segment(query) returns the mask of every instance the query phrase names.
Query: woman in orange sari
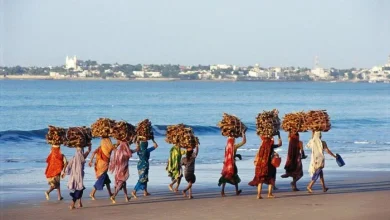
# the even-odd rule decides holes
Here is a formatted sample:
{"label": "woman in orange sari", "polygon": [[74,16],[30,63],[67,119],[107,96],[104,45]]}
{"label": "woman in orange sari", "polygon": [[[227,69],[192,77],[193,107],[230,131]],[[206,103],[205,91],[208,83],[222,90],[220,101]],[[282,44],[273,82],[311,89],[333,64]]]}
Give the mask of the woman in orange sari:
{"label": "woman in orange sari", "polygon": [[238,170],[236,165],[235,160],[236,153],[238,148],[242,146],[246,143],[246,137],[244,131],[242,134],[243,139],[241,143],[237,144],[234,144],[235,140],[235,138],[231,136],[229,136],[227,140],[227,144],[225,148],[225,153],[224,164],[220,179],[219,180],[218,186],[222,185],[221,196],[225,198],[225,190],[226,182],[235,186],[236,194],[237,195],[239,195],[242,191],[243,190],[238,190],[238,185],[241,181],[241,180],[238,175]]}
{"label": "woman in orange sari", "polygon": [[247,184],[253,186],[258,186],[258,191],[257,198],[262,199],[261,195],[262,187],[263,183],[268,184],[268,198],[274,198],[274,195],[272,193],[273,187],[275,184],[276,168],[271,164],[272,159],[273,149],[282,146],[282,142],[280,137],[278,141],[278,145],[275,145],[272,137],[262,136],[262,143],[254,161],[255,165],[255,176],[252,181]]}
{"label": "woman in orange sari", "polygon": [[288,154],[286,162],[284,169],[287,172],[280,177],[285,178],[291,177],[294,179],[293,180],[290,184],[292,188],[293,191],[299,191],[299,190],[296,185],[297,181],[302,178],[303,174],[302,163],[301,158],[305,157],[304,156],[303,145],[302,141],[299,140],[299,133],[297,132],[290,132],[289,135],[289,143]]}
{"label": "woman in orange sari", "polygon": [[116,148],[112,143],[110,138],[103,138],[101,141],[101,145],[93,152],[89,165],[91,167],[93,163],[93,160],[96,154],[96,158],[95,167],[94,167],[97,180],[91,193],[90,194],[91,199],[95,201],[95,194],[97,190],[103,190],[104,186],[106,186],[110,197],[113,195],[111,191],[110,186],[111,181],[107,173],[108,171],[110,159],[112,151]]}
{"label": "woman in orange sari", "polygon": [[63,178],[65,174],[64,172],[67,165],[67,161],[65,156],[62,153],[60,149],[60,145],[52,145],[50,154],[48,156],[46,161],[47,163],[47,167],[45,171],[45,173],[48,183],[50,187],[48,191],[45,191],[45,196],[48,201],[50,199],[49,194],[55,189],[57,189],[58,196],[58,200],[62,200],[63,198],[61,195],[60,184],[61,174],[62,172],[62,178]]}

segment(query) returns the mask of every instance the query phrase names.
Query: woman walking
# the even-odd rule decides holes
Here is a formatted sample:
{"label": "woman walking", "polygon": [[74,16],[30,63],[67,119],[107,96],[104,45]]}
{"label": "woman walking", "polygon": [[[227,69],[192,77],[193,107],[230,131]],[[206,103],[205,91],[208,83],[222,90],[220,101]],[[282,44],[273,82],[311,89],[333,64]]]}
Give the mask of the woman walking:
{"label": "woman walking", "polygon": [[72,202],[69,208],[71,209],[71,210],[75,208],[75,204],[78,199],[79,203],[79,208],[83,207],[81,199],[83,195],[83,192],[85,189],[83,182],[84,178],[84,166],[86,161],[85,160],[88,156],[91,150],[91,144],[90,146],[89,144],[88,149],[85,153],[83,149],[78,147],[77,146],[75,156],[71,159],[66,169],[66,174],[69,175],[68,188],[71,192],[70,195],[72,198]]}
{"label": "woman walking", "polygon": [[[178,192],[178,190],[181,180],[182,176],[182,170],[180,164],[182,156],[182,152],[179,146],[175,145],[170,149],[170,155],[168,161],[167,168],[168,176],[171,177],[172,182],[168,186],[169,190],[173,192]],[[177,186],[173,189],[174,184]]]}
{"label": "woman walking", "polygon": [[133,151],[131,150],[127,141],[119,141],[119,145],[117,149],[115,151],[113,156],[113,160],[110,162],[110,166],[109,168],[110,172],[114,173],[115,175],[115,189],[114,193],[110,198],[113,203],[116,203],[115,198],[119,191],[123,189],[123,191],[125,195],[125,201],[128,202],[130,198],[128,197],[127,190],[126,186],[127,186],[126,182],[129,177],[129,160],[132,155]]}
{"label": "woman walking", "polygon": [[150,153],[158,147],[158,144],[154,141],[156,140],[152,139],[154,146],[148,148],[148,141],[144,138],[142,138],[137,144],[137,154],[139,158],[139,160],[137,166],[139,176],[139,180],[138,181],[132,192],[132,197],[137,198],[136,194],[138,190],[143,190],[144,192],[144,196],[149,196],[150,194],[147,190],[147,184],[149,180],[148,178],[149,170],[149,163]]}
{"label": "woman walking", "polygon": [[221,196],[225,198],[225,190],[226,182],[235,186],[236,195],[238,195],[243,191],[238,189],[238,185],[241,181],[241,180],[238,175],[238,170],[235,161],[235,157],[237,149],[242,146],[246,143],[246,137],[244,132],[243,131],[242,136],[243,138],[241,143],[237,144],[235,144],[235,138],[231,136],[230,135],[227,139],[227,144],[225,148],[224,165],[222,171],[221,176],[219,180],[218,186],[222,185]]}
{"label": "woman walking", "polygon": [[312,188],[314,184],[318,178],[319,176],[322,186],[323,192],[327,192],[329,190],[328,189],[325,185],[324,177],[323,173],[323,169],[325,166],[325,161],[324,150],[329,154],[335,158],[337,156],[333,154],[327,146],[326,142],[321,140],[322,135],[320,131],[313,131],[313,135],[311,140],[308,143],[306,147],[312,150],[311,159],[309,170],[309,173],[312,178],[311,182],[309,183],[307,187],[307,191],[312,194]]}
{"label": "woman walking", "polygon": [[58,196],[58,200],[62,200],[64,198],[61,196],[60,183],[61,175],[63,179],[65,174],[64,172],[67,165],[67,161],[65,156],[61,153],[60,146],[61,145],[52,145],[50,154],[48,156],[46,160],[47,164],[47,169],[46,167],[45,173],[48,183],[50,186],[49,190],[45,192],[45,196],[48,201],[50,199],[49,194],[55,189],[57,189]]}
{"label": "woman walking", "polygon": [[299,133],[297,132],[290,132],[289,135],[289,145],[287,158],[286,163],[284,168],[286,172],[286,173],[280,176],[283,178],[293,177],[293,181],[290,184],[292,188],[293,191],[299,191],[296,184],[298,180],[300,180],[303,175],[302,163],[301,159],[304,154],[302,141],[299,140]]}
{"label": "woman walking", "polygon": [[258,199],[262,199],[261,195],[262,187],[263,183],[268,184],[268,198],[274,198],[274,195],[272,194],[273,186],[275,185],[276,167],[273,166],[271,162],[274,148],[282,146],[282,142],[280,138],[278,140],[278,145],[274,145],[274,141],[271,137],[261,136],[262,143],[254,161],[255,165],[255,176],[252,181],[247,184],[249,185],[258,187],[258,191],[257,196]]}
{"label": "woman walking", "polygon": [[112,195],[112,191],[111,193],[110,185],[111,181],[107,173],[108,171],[110,159],[111,154],[115,147],[112,143],[110,138],[103,138],[101,141],[101,145],[93,152],[89,165],[91,167],[93,163],[93,160],[96,154],[96,158],[95,167],[94,167],[97,180],[94,185],[94,187],[91,193],[90,194],[91,199],[95,201],[95,194],[97,190],[103,190],[104,186],[106,186],[110,198]]}

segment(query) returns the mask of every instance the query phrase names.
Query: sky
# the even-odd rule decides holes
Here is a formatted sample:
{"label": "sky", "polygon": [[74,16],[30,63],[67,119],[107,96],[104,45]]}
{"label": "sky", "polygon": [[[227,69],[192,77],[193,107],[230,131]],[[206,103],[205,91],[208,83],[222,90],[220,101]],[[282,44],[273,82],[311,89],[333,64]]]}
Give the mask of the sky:
{"label": "sky", "polygon": [[320,66],[328,68],[332,67],[339,68],[361,67],[368,68],[386,63],[390,54],[390,0],[239,0],[198,0],[194,1],[174,0],[0,0],[0,66],[49,66],[64,65],[66,56],[76,55],[81,60],[95,60],[100,63],[157,64],[205,65],[220,64],[230,64],[240,66],[259,64],[264,67],[279,66],[288,66],[313,67],[315,55],[319,57]]}

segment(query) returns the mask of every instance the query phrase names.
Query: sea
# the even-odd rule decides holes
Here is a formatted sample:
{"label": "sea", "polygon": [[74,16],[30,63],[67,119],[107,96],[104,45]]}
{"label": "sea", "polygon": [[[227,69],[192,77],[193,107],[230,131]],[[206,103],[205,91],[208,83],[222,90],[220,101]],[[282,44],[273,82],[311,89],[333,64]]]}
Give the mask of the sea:
{"label": "sea", "polygon": [[[226,140],[217,126],[224,112],[238,116],[249,128],[247,132],[247,143],[237,151],[243,156],[242,161],[237,162],[239,170],[248,170],[251,176],[254,171],[253,160],[260,145],[260,140],[255,131],[255,119],[258,113],[277,108],[281,119],[286,113],[311,110],[326,110],[331,118],[332,130],[323,133],[323,138],[333,152],[341,155],[347,165],[339,168],[334,159],[327,155],[326,169],[337,171],[390,171],[390,84],[306,82],[210,82],[188,81],[147,82],[133,81],[84,81],[62,80],[0,80],[0,187],[15,185],[47,184],[44,174],[46,163],[46,158],[50,151],[50,145],[46,144],[45,136],[49,125],[64,127],[81,126],[89,126],[100,117],[106,117],[117,120],[124,120],[134,125],[147,118],[152,122],[154,131],[159,147],[151,155],[151,170],[159,166],[160,176],[164,176],[164,180],[153,180],[157,182],[170,182],[164,171],[171,145],[164,141],[166,125],[183,123],[191,127],[200,140],[200,151],[197,160],[197,175],[203,176],[210,170],[217,174],[211,180],[217,183],[222,165]],[[283,146],[277,150],[282,157],[282,164],[277,173],[282,173],[288,147],[287,133],[281,132]],[[135,154],[130,160],[132,184],[136,182],[136,164],[138,159]],[[74,155],[74,149],[61,146],[62,151],[69,160]],[[309,158],[303,161],[304,171],[306,178],[310,155],[310,150],[305,149]],[[306,144],[311,136],[311,132],[301,133],[301,140]],[[86,173],[87,180],[94,181],[93,169],[88,167]],[[93,140],[93,149],[99,145],[99,137]]]}

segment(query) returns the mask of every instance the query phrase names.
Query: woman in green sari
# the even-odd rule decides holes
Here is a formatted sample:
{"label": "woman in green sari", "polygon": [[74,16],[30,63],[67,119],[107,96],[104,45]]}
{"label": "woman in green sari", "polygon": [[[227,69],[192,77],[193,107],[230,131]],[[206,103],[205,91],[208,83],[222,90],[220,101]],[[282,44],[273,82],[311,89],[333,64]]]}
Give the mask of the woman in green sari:
{"label": "woman in green sari", "polygon": [[[170,150],[170,155],[168,161],[167,167],[166,169],[168,173],[168,176],[171,177],[172,183],[167,186],[171,190],[169,191],[177,192],[181,181],[182,176],[182,169],[180,165],[181,159],[183,154],[185,154],[185,151],[180,149],[180,147],[176,145],[174,145]],[[174,184],[177,184],[175,188],[173,190]]]}

